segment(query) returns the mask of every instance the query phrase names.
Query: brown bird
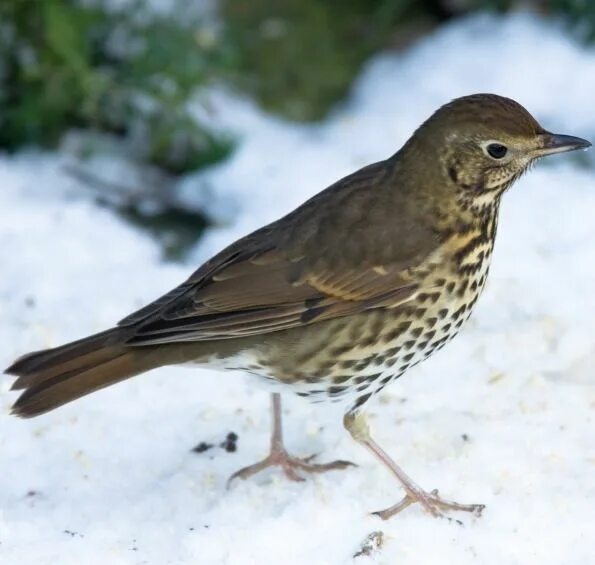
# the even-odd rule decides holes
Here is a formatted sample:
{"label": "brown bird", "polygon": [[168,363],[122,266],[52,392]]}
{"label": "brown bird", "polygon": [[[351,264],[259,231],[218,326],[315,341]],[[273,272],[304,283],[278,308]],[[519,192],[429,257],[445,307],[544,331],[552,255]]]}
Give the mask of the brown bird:
{"label": "brown bird", "polygon": [[[92,392],[157,367],[190,362],[253,373],[315,402],[342,402],[345,406],[344,425],[354,438],[375,454],[401,482],[406,496],[395,505],[376,514],[386,519],[417,501],[435,517],[450,509],[481,513],[483,505],[453,503],[417,486],[371,437],[362,407],[373,395],[451,340],[467,319],[485,283],[496,232],[501,194],[539,157],[589,147],[588,140],[549,133],[517,102],[497,95],[479,94],[454,100],[437,110],[393,157],[365,167],[330,186],[286,216],[233,243],[203,265],[182,284],[105,332],[53,349],[27,354],[5,371],[18,377],[12,388],[24,390],[12,411],[23,418],[39,415]],[[347,467],[345,460],[320,465],[288,455],[282,443],[280,394],[272,394],[273,428],[270,456],[232,476],[245,478],[271,465],[279,465],[290,479],[301,480],[299,472],[319,472]]]}

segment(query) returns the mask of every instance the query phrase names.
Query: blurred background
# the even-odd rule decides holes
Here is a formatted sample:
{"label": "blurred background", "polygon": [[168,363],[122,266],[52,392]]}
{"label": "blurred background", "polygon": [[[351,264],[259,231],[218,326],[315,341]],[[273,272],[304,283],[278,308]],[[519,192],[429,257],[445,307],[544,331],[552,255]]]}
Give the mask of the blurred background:
{"label": "blurred background", "polygon": [[[204,178],[199,175],[230,159],[249,133],[230,120],[217,120],[226,108],[211,102],[223,90],[240,98],[248,98],[270,115],[295,124],[316,124],[328,119],[350,93],[355,80],[376,52],[399,54],[441,26],[477,13],[500,15],[524,11],[555,22],[587,46],[595,37],[595,3],[582,0],[69,0],[15,0],[0,3],[0,150],[8,155],[33,148],[60,152],[65,172],[78,180],[79,188],[161,243],[166,259],[180,259],[197,242],[204,228],[216,221],[205,202]],[[193,188],[185,188],[186,199],[180,199],[180,178],[193,177]],[[410,80],[404,75],[398,88],[410,89]]]}

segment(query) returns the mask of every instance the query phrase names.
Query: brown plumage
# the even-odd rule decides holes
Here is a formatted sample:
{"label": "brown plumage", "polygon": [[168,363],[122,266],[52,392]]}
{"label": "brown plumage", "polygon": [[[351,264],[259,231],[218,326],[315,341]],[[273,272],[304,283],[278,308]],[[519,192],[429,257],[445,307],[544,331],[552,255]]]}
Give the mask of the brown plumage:
{"label": "brown plumage", "polygon": [[[156,301],[123,319],[118,327],[65,346],[28,355],[15,362],[6,372],[18,376],[13,388],[24,391],[12,409],[17,415],[30,418],[91,392],[161,365],[191,362],[245,370],[279,383],[316,401],[346,401],[345,425],[354,437],[382,459],[402,483],[407,494],[401,503],[380,513],[385,518],[416,501],[435,515],[444,510],[480,511],[479,505],[457,505],[418,488],[370,438],[361,408],[372,395],[453,338],[469,315],[485,283],[495,235],[501,194],[540,156],[589,146],[585,140],[547,133],[517,102],[494,95],[475,95],[458,99],[442,107],[420,127],[399,152],[384,161],[367,166],[332,185],[283,218],[235,242],[199,268],[187,281]],[[297,478],[295,470],[318,471],[345,467],[345,462],[317,465],[288,456],[281,443],[278,396],[274,396],[275,427],[271,455],[263,462],[237,474],[244,477],[275,463],[282,466],[289,478]]]}

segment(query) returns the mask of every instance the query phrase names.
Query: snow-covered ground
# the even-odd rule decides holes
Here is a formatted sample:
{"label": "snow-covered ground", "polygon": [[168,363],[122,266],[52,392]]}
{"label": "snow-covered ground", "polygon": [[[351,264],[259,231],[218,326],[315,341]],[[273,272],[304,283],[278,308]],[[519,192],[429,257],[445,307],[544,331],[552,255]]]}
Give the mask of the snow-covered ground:
{"label": "snow-covered ground", "polygon": [[[203,370],[163,369],[137,378],[27,422],[7,415],[14,398],[8,377],[0,381],[0,561],[3,565],[84,564],[348,564],[369,532],[382,530],[385,544],[373,557],[356,557],[355,563],[420,564],[587,564],[595,562],[595,374],[595,172],[561,155],[531,171],[505,198],[491,277],[472,319],[459,337],[440,354],[410,373],[369,406],[375,438],[426,488],[438,487],[445,496],[488,505],[481,520],[462,515],[463,525],[433,519],[414,506],[386,523],[367,513],[395,502],[402,494],[391,476],[348,437],[335,413],[288,395],[285,402],[286,443],[295,454],[321,453],[320,460],[344,458],[356,461],[360,467],[289,483],[274,471],[226,490],[229,473],[266,455],[269,429],[268,397],[252,378]],[[595,50],[582,47],[557,27],[519,14],[505,19],[474,18],[443,28],[406,52],[376,57],[360,78],[349,101],[320,127],[296,127],[263,115],[250,103],[220,92],[214,96],[215,119],[235,130],[244,140],[233,159],[200,179],[186,179],[181,196],[192,199],[207,183],[209,209],[222,221],[195,250],[192,265],[163,265],[156,245],[89,200],[65,198],[76,187],[59,169],[60,157],[24,155],[0,159],[0,368],[25,351],[54,345],[105,328],[139,305],[178,283],[206,256],[234,238],[283,213],[346,172],[393,153],[419,123],[438,106],[456,96],[476,92],[496,92],[520,100],[549,130],[595,138]],[[219,447],[230,431],[239,436],[235,453]],[[201,441],[215,446],[199,455],[190,450]]]}

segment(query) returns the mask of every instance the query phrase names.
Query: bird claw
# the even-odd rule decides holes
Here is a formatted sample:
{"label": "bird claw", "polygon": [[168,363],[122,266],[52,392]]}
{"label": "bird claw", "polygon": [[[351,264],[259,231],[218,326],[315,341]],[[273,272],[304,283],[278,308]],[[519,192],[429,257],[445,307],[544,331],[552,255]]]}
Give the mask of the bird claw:
{"label": "bird claw", "polygon": [[287,479],[297,482],[306,480],[296,471],[301,471],[305,473],[321,473],[335,470],[339,470],[356,465],[350,461],[338,460],[332,462],[321,464],[310,463],[318,455],[316,454],[303,458],[290,456],[283,448],[274,450],[263,460],[255,464],[242,468],[230,476],[227,483],[228,489],[236,478],[247,479],[270,467],[280,467]]}
{"label": "bird claw", "polygon": [[[422,490],[408,491],[405,497],[395,505],[383,510],[372,513],[385,521],[400,512],[412,504],[417,503],[421,504],[424,509],[434,517],[452,519],[446,516],[444,512],[455,511],[469,512],[480,518],[486,505],[480,504],[461,504],[456,502],[443,499],[438,495],[438,490],[435,489],[428,493]],[[455,520],[458,524],[462,525],[461,520]]]}

